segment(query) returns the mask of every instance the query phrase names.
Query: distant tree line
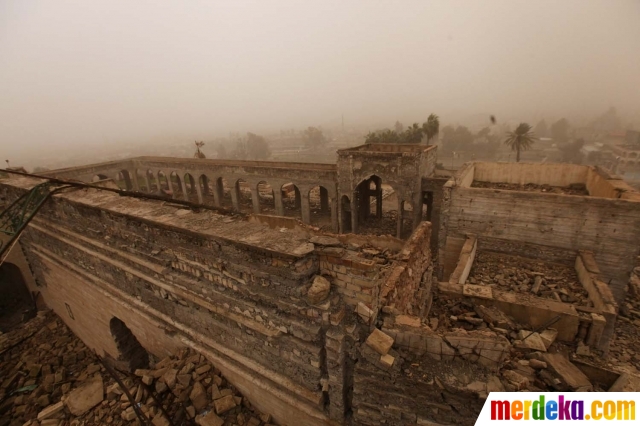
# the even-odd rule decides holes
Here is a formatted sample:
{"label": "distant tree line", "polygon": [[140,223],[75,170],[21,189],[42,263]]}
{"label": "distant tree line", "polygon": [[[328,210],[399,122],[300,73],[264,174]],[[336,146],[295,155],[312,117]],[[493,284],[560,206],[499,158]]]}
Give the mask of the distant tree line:
{"label": "distant tree line", "polygon": [[379,143],[388,144],[419,144],[426,138],[427,145],[439,132],[439,120],[438,116],[431,113],[426,122],[421,125],[415,123],[406,129],[398,120],[394,126],[394,130],[386,129],[373,132],[369,132],[365,138],[365,143],[370,144],[375,144]]}

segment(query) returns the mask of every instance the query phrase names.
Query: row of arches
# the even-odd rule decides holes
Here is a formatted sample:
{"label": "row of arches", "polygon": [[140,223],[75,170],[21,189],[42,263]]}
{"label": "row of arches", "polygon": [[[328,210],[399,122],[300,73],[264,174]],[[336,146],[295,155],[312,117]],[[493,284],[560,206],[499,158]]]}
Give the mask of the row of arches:
{"label": "row of arches", "polygon": [[[400,238],[406,238],[421,220],[430,220],[434,194],[430,193],[407,195],[395,190],[389,183],[383,184],[381,176],[372,175],[364,179],[349,193],[341,195],[339,201],[335,196],[335,187],[331,193],[327,187],[320,185],[311,186],[307,185],[299,186],[292,182],[281,183],[281,178],[275,185],[265,180],[246,180],[242,178],[212,177],[203,173],[199,175],[185,172],[137,169],[133,171],[121,170],[115,178],[118,185],[125,189],[162,195],[168,198],[181,199],[195,203],[231,209],[245,213],[255,213],[299,218],[305,223],[336,232],[386,235],[395,235]],[[106,175],[95,175],[94,180],[108,179]]]}
{"label": "row of arches", "polygon": [[[121,170],[116,177],[117,184],[122,188],[161,195],[171,198],[187,200],[196,203],[232,209],[246,213],[257,213],[300,218],[303,222],[331,230],[337,230],[337,220],[335,226],[332,213],[334,200],[327,187],[320,185],[300,187],[292,182],[280,183],[273,185],[265,180],[251,182],[242,178],[229,179],[225,177],[212,178],[205,174],[180,173],[173,171],[168,174],[162,170],[138,169],[132,172]],[[107,178],[98,174],[97,179]]]}

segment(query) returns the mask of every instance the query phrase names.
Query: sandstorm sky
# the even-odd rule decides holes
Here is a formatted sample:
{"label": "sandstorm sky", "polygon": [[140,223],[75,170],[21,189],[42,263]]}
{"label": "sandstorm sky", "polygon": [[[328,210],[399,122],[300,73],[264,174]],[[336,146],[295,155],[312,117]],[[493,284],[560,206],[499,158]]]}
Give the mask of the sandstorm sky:
{"label": "sandstorm sky", "polygon": [[640,0],[519,1],[515,0],[455,1],[171,1],[0,1],[0,154],[18,163],[42,148],[90,148],[106,144],[135,144],[165,137],[190,141],[225,135],[230,131],[265,132],[316,125],[337,126],[343,113],[348,126],[365,127],[383,123],[423,121],[430,112],[439,113],[443,122],[454,122],[474,114],[494,114],[505,119],[534,121],[542,117],[580,117],[601,113],[612,105],[631,120],[640,117]]}

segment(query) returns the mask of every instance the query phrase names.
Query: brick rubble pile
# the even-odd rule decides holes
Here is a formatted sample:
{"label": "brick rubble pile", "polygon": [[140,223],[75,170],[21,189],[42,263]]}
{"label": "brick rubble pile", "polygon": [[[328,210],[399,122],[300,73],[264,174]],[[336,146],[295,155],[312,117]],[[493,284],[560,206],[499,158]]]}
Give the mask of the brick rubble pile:
{"label": "brick rubble pile", "polygon": [[[141,424],[128,397],[91,350],[80,341],[53,312],[40,311],[37,317],[0,337],[0,426],[53,426],[128,425]],[[259,413],[202,355],[188,349],[182,349],[172,356],[156,362],[150,369],[136,370],[134,374],[116,371],[140,411],[152,426],[186,425],[215,426],[231,425],[246,426],[270,425],[271,415]],[[156,400],[164,407],[163,413]]]}

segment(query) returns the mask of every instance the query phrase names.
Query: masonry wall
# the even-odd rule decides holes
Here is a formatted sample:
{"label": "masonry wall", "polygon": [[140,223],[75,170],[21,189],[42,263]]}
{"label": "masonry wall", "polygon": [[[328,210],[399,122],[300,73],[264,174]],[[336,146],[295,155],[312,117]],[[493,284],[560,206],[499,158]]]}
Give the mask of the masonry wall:
{"label": "masonry wall", "polygon": [[[331,312],[343,310],[337,299],[335,310],[330,303],[320,307],[309,306],[304,299],[311,278],[320,271],[317,254],[310,252],[296,256],[265,250],[243,243],[207,236],[73,201],[63,196],[55,196],[41,211],[20,240],[36,279],[36,291],[42,292],[45,300],[89,346],[100,352],[117,358],[115,342],[109,332],[109,320],[114,316],[125,322],[146,349],[162,358],[177,346],[188,344],[201,350],[238,380],[237,386],[242,390],[261,384],[256,390],[245,392],[284,423],[331,424],[327,414],[331,405],[327,385],[328,372],[324,344],[324,331],[330,325]],[[2,185],[4,199],[12,199],[22,190]]]}
{"label": "masonry wall", "polygon": [[[613,279],[611,286],[615,297],[619,300],[623,295],[634,260],[640,249],[640,204],[628,200],[535,193],[449,186],[446,197],[450,197],[441,229],[448,237],[459,238],[467,234],[476,234],[479,238],[490,237],[513,241],[518,241],[570,250],[592,250],[597,262],[605,276]],[[446,245],[440,241],[441,255],[444,259]]]}
{"label": "masonry wall", "polygon": [[380,424],[397,425],[473,425],[483,405],[486,389],[482,395],[468,386],[470,382],[487,380],[510,352],[510,344],[506,339],[489,332],[465,332],[460,330],[439,334],[420,324],[420,318],[401,315],[394,319],[387,317],[381,330],[393,339],[393,347],[388,353],[393,359],[391,366],[382,362],[379,353],[366,344],[358,346],[359,360],[354,371],[353,412],[355,423],[361,425],[376,425]]}
{"label": "masonry wall", "polygon": [[415,315],[426,318],[430,311],[432,299],[432,280],[433,270],[431,262],[431,254],[429,240],[431,233],[431,223],[423,222],[416,229],[407,242],[398,259],[402,261],[390,270],[382,287],[381,294],[381,304],[398,313]]}

